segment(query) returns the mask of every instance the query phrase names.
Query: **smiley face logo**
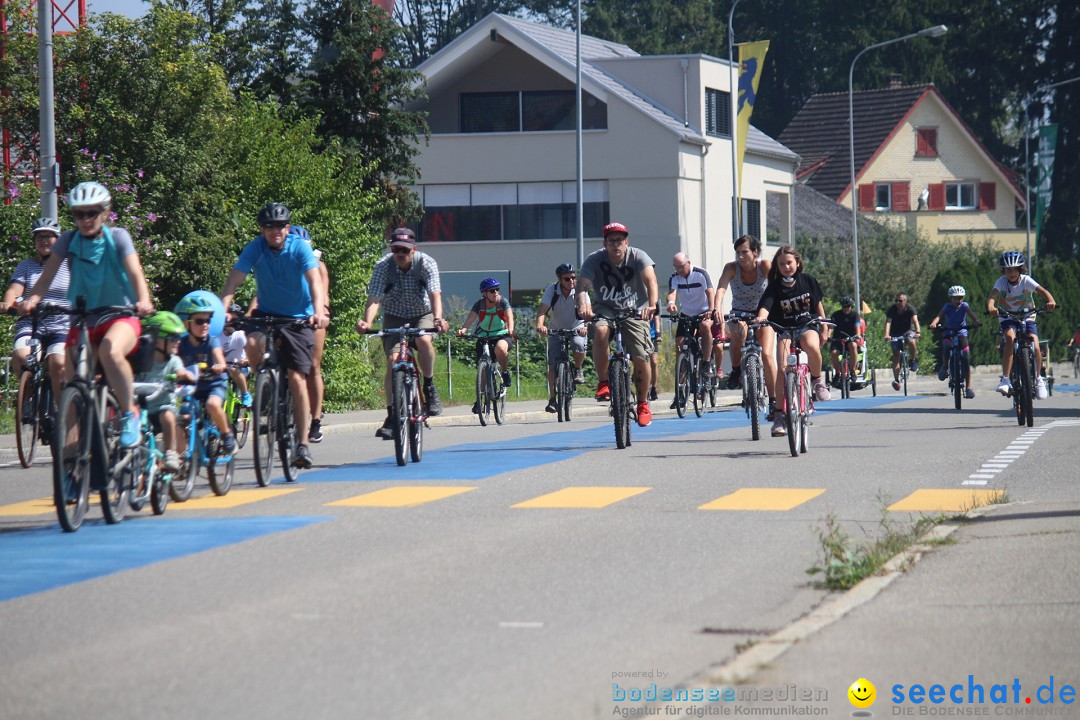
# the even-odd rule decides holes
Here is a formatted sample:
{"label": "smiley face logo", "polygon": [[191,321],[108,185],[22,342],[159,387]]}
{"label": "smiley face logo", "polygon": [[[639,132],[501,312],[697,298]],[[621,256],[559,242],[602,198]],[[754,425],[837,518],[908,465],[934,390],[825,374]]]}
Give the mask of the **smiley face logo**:
{"label": "smiley face logo", "polygon": [[848,697],[853,706],[857,708],[868,708],[873,704],[876,698],[876,688],[872,683],[864,678],[860,678],[851,685],[848,690]]}

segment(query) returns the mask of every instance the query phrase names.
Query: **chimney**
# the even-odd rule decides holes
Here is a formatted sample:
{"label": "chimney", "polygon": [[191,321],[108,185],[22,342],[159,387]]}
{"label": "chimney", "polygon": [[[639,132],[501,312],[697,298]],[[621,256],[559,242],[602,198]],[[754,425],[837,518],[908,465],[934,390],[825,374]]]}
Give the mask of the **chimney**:
{"label": "chimney", "polygon": [[902,76],[898,73],[894,73],[890,75],[889,82],[887,88],[890,89],[895,89],[903,86]]}

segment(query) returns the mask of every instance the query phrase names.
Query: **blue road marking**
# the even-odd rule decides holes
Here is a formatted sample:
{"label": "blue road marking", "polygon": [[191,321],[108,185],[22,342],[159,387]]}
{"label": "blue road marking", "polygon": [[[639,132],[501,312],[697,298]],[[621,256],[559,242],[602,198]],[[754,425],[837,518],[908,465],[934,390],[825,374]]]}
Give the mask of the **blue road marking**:
{"label": "blue road marking", "polygon": [[331,518],[302,516],[270,516],[227,519],[134,519],[115,526],[98,523],[86,523],[76,535],[64,533],[56,525],[0,534],[0,602],[103,576],[256,538],[265,535],[294,529]]}
{"label": "blue road marking", "polygon": [[[509,472],[570,459],[593,450],[615,448],[611,421],[578,430],[553,432],[541,435],[502,441],[458,445],[439,450],[426,450],[421,463],[398,467],[393,457],[365,463],[352,464],[306,472],[299,477],[301,482],[315,482],[429,480],[478,480]],[[749,427],[749,421],[741,408],[728,411],[706,413],[702,418],[655,418],[648,428],[633,427],[631,440],[637,444],[707,432]],[[838,412],[863,410],[902,401],[920,400],[926,398],[882,396],[859,398],[818,404],[816,415],[822,416]]]}

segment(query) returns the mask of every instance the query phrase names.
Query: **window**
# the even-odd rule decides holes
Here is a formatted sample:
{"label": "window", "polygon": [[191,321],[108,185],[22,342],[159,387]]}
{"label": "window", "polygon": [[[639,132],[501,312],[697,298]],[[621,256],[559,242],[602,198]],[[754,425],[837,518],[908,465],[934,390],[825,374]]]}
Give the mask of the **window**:
{"label": "window", "polygon": [[963,183],[957,183],[945,183],[945,210],[973,210],[977,208],[977,200],[976,183],[971,182]]}
{"label": "window", "polygon": [[[738,223],[740,227],[737,237],[745,234],[749,234],[761,240],[761,200],[743,198],[741,214]],[[733,198],[732,206],[734,209],[735,203]]]}
{"label": "window", "polygon": [[931,127],[923,127],[916,130],[916,157],[938,157],[937,142],[937,128]]}
{"label": "window", "polygon": [[890,210],[892,207],[891,192],[891,186],[887,184],[879,184],[875,186],[876,190],[876,196],[875,209],[880,211],[885,210]]}
{"label": "window", "polygon": [[705,96],[706,134],[721,137],[731,137],[731,104],[730,93],[710,88],[705,88]]}
{"label": "window", "polygon": [[[460,126],[463,133],[554,131],[574,129],[576,119],[574,90],[547,91],[462,93],[460,97]],[[606,105],[587,93],[583,91],[582,123],[583,129],[607,129]]]}

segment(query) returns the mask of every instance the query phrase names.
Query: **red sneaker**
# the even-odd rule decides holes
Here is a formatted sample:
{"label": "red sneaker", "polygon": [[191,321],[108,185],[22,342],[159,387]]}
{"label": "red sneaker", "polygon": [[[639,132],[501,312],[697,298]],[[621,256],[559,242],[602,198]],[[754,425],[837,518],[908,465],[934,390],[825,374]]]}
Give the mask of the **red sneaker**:
{"label": "red sneaker", "polygon": [[608,381],[600,381],[595,395],[595,401],[601,402],[610,401],[610,387]]}
{"label": "red sneaker", "polygon": [[652,416],[650,408],[647,402],[643,401],[638,403],[637,412],[637,421],[640,427],[645,427],[651,424],[652,420]]}

